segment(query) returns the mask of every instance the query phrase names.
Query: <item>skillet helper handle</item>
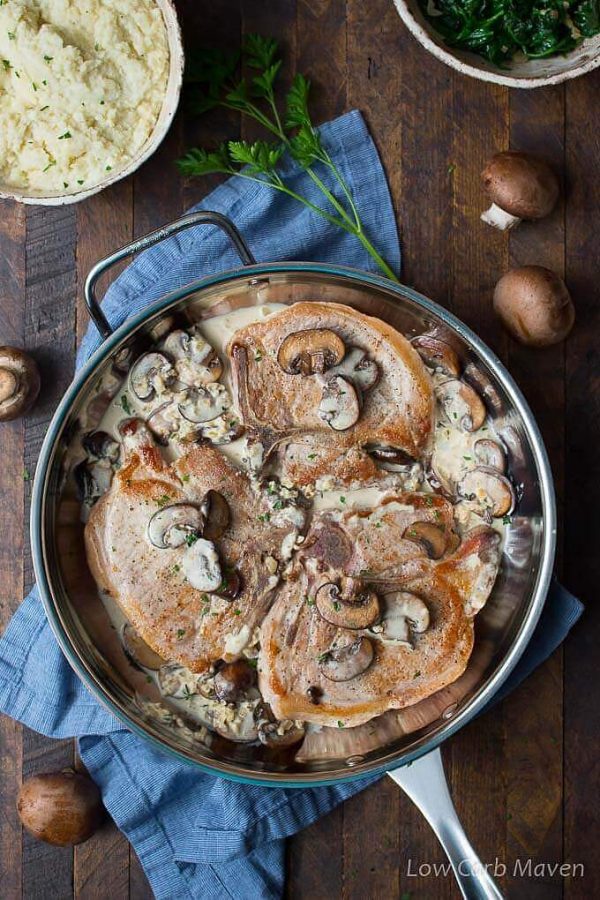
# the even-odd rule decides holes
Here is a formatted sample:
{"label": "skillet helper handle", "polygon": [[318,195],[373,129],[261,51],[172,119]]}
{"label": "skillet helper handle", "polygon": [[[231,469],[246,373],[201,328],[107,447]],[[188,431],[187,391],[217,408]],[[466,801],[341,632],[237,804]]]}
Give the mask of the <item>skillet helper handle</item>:
{"label": "skillet helper handle", "polygon": [[177,220],[128,244],[96,263],[87,276],[84,288],[84,295],[88,312],[104,340],[111,335],[113,330],[101,309],[95,290],[98,279],[114,265],[127,257],[154,246],[165,239],[191,227],[199,225],[211,225],[221,229],[230,240],[244,265],[253,265],[256,261],[241,235],[230,219],[217,212],[199,211],[184,216]]}
{"label": "skillet helper handle", "polygon": [[465,900],[502,900],[503,896],[481,861],[467,838],[453,805],[444,771],[441,755],[439,748],[408,764],[387,773],[405,792],[419,809],[431,826],[446,853],[451,864],[460,890]]}

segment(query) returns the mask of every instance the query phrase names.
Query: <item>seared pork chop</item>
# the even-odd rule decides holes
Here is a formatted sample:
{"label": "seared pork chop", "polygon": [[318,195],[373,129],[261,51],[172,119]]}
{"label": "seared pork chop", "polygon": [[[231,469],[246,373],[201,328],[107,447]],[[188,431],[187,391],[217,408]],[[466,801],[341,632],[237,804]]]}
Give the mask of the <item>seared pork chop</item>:
{"label": "seared pork chop", "polygon": [[[165,463],[147,428],[138,420],[131,420],[123,430],[124,444],[122,465],[115,475],[110,490],[94,505],[84,532],[89,565],[98,586],[114,598],[143,640],[165,660],[177,662],[196,672],[205,671],[214,660],[237,658],[266,613],[278,578],[277,569],[284,542],[292,543],[302,523],[302,513],[294,509],[271,512],[266,497],[256,494],[247,476],[233,467],[217,449],[207,445],[196,446],[172,465]],[[230,600],[214,591],[197,589],[186,579],[186,556],[195,552],[194,536],[176,547],[157,547],[150,541],[148,528],[151,517],[159,510],[181,509],[177,504],[199,506],[209,490],[218,491],[228,503],[231,519],[228,529],[215,543],[224,580],[229,572],[239,574],[240,592]]]}
{"label": "seared pork chop", "polygon": [[[429,444],[432,428],[434,401],[431,378],[420,357],[404,337],[382,321],[337,303],[300,302],[261,321],[236,331],[226,351],[231,361],[235,400],[244,425],[260,440],[268,451],[290,437],[312,435],[310,460],[298,456],[288,471],[298,484],[325,474],[336,475],[339,468],[345,480],[352,480],[344,450],[375,445],[400,449],[414,459],[420,459]],[[355,480],[362,477],[365,462],[357,460]]]}
{"label": "seared pork chop", "polygon": [[260,690],[278,718],[298,719],[326,726],[357,726],[391,708],[401,708],[417,702],[457,679],[466,667],[473,645],[473,616],[488,598],[499,568],[500,535],[484,525],[468,533],[457,551],[431,560],[421,545],[400,536],[425,520],[451,530],[451,507],[438,497],[426,508],[428,494],[394,498],[381,509],[359,515],[351,512],[333,521],[330,513],[316,517],[290,578],[280,588],[276,600],[262,626],[259,677]]}

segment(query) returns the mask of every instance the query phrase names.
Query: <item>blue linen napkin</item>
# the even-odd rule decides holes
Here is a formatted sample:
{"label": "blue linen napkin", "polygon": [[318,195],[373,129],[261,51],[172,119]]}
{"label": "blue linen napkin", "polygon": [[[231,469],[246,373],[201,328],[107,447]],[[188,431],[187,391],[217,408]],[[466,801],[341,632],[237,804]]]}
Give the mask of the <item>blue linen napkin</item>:
{"label": "blue linen napkin", "polygon": [[[33,590],[16,612],[0,642],[0,709],[33,729],[55,738],[78,737],[82,759],[100,788],[109,813],[136,850],[158,900],[189,898],[277,898],[282,894],[284,878],[284,840],[372,782],[379,776],[328,787],[294,790],[243,785],[213,777],[160,752],[130,732],[92,697],[64,659],[47,622],[37,589]],[[296,259],[341,262],[372,271],[375,265],[357,241],[287,199],[257,185],[234,178],[217,189],[199,206],[229,215],[242,232],[258,260]],[[238,260],[222,235],[209,228],[193,228],[140,255],[109,289],[102,308],[113,326],[169,291],[206,274],[238,266]],[[394,269],[399,270],[400,256],[393,210],[380,160],[359,113],[352,112],[322,127],[322,137],[356,196],[366,228]],[[552,586],[537,630],[509,685],[511,689],[554,651],[582,612],[581,603],[556,583]],[[95,328],[89,328],[77,358],[80,365],[101,342]],[[287,173],[299,191],[310,195],[314,186],[291,162]]]}

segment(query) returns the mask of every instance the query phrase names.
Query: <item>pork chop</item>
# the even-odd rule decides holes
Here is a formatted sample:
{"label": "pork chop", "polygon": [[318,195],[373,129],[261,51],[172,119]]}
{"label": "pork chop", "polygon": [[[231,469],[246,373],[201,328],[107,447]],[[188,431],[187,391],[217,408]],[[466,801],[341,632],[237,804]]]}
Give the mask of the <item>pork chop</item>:
{"label": "pork chop", "polygon": [[[419,355],[404,337],[384,322],[337,303],[299,302],[261,322],[256,322],[237,331],[226,349],[231,362],[234,394],[239,413],[246,428],[258,438],[268,451],[289,437],[313,435],[310,459],[296,458],[289,475],[299,484],[324,474],[336,476],[339,468],[344,480],[358,480],[364,473],[365,459],[355,459],[356,473],[353,479],[344,450],[375,445],[400,449],[414,459],[420,459],[429,445],[432,430],[434,402],[431,378]],[[288,352],[291,338],[301,341],[303,336],[322,345]],[[347,404],[352,396],[354,405],[338,416],[339,404]]]}
{"label": "pork chop", "polygon": [[[130,420],[123,430],[123,460],[108,492],[94,505],[84,532],[89,567],[100,589],[112,595],[145,643],[166,660],[177,662],[196,672],[205,671],[213,660],[237,658],[266,613],[278,580],[277,570],[283,546],[291,544],[302,525],[302,513],[294,507],[273,512],[266,497],[255,492],[247,476],[233,467],[217,449],[208,445],[196,446],[173,464],[165,463],[147,428],[138,420]],[[200,505],[208,490],[218,491],[226,500],[231,514],[230,525],[216,545],[222,571],[238,573],[242,587],[233,600],[192,586],[185,576],[185,556],[193,551],[193,544],[159,548],[149,540],[148,525],[153,514],[182,503]]]}
{"label": "pork chop", "polygon": [[[469,532],[456,552],[447,552],[438,560],[430,559],[418,544],[402,537],[410,523],[428,521],[449,528],[452,515],[450,506],[436,497],[432,506],[427,505],[426,495],[397,497],[382,508],[358,516],[351,512],[333,521],[330,513],[316,517],[290,578],[279,589],[278,596],[262,626],[258,676],[261,692],[277,717],[296,719],[332,727],[359,725],[389,709],[410,706],[457,679],[465,669],[473,646],[473,616],[486,602],[498,572],[500,556],[500,535],[484,525]],[[355,628],[360,603],[346,602],[341,592],[344,580],[362,584],[361,603],[376,603],[380,617],[368,628]],[[334,603],[324,607],[318,602],[322,593]]]}

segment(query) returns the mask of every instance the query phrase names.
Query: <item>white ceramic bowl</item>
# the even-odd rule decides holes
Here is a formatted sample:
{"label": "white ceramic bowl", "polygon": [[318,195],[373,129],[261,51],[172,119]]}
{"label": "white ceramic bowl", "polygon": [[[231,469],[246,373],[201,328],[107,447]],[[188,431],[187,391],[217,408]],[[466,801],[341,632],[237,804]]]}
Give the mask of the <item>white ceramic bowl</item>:
{"label": "white ceramic bowl", "polygon": [[58,206],[78,202],[98,192],[129,175],[154,153],[168,132],[179,102],[183,76],[184,56],[181,32],[175,9],[172,0],[155,0],[163,15],[166,29],[169,51],[169,70],[166,90],[161,110],[153,130],[134,158],[123,168],[117,169],[92,187],[62,194],[58,193],[45,195],[12,188],[4,190],[0,182],[0,198],[11,199],[27,204]]}
{"label": "white ceramic bowl", "polygon": [[578,47],[567,55],[543,59],[513,62],[508,69],[500,68],[472,53],[448,47],[431,22],[424,15],[417,0],[394,0],[397,11],[406,25],[419,42],[431,53],[440,60],[461,73],[481,80],[516,88],[531,88],[559,83],[586,73],[600,65],[600,35],[587,39]]}

